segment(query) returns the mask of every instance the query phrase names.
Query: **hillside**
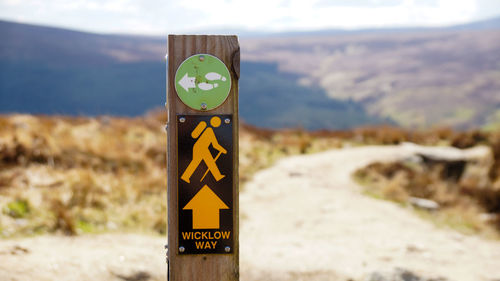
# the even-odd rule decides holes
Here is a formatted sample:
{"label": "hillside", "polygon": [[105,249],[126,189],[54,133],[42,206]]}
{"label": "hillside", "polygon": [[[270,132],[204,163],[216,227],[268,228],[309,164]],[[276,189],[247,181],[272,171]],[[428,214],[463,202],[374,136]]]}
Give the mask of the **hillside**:
{"label": "hillside", "polygon": [[[157,38],[91,34],[60,29],[4,22],[0,22],[0,32],[7,40],[0,41],[0,112],[8,113],[12,112],[46,114],[85,115],[103,115],[138,116],[153,108],[164,106],[165,98],[165,61],[166,40]],[[331,128],[347,128],[367,124],[376,124],[384,121],[367,115],[362,106],[354,102],[329,99],[323,90],[317,87],[298,85],[296,76],[278,71],[275,64],[243,61],[241,66],[242,76],[240,82],[241,117],[248,123],[271,128],[296,127],[305,127],[310,129]]]}
{"label": "hillside", "polygon": [[[500,19],[489,20],[444,28],[422,28],[345,31],[322,31],[306,33],[266,34],[240,38],[242,53],[242,74],[240,82],[240,107],[242,118],[248,123],[268,128],[303,127],[310,129],[333,128],[348,128],[369,124],[391,123],[410,128],[446,126],[462,129],[479,127],[496,128],[500,126]],[[44,113],[49,114],[137,116],[164,103],[165,68],[163,60],[167,41],[163,38],[96,34],[0,21],[0,34],[7,39],[0,42],[0,112]]]}
{"label": "hillside", "polygon": [[131,62],[154,62],[164,57],[166,46],[166,40],[162,38],[95,34],[58,28],[16,23],[0,20],[0,33],[4,39],[0,41],[0,57],[1,61],[36,63],[48,64],[52,66],[83,65],[105,65],[110,63]]}
{"label": "hillside", "polygon": [[380,117],[387,117],[406,127],[428,127],[436,125],[444,125],[459,128],[471,128],[477,126],[500,126],[500,29],[468,30],[450,30],[423,30],[411,32],[376,32],[330,36],[326,35],[310,36],[305,35],[288,37],[241,40],[247,51],[243,53],[243,59],[257,61],[277,62],[280,70],[293,72],[302,76],[301,85],[313,85],[323,88],[331,98],[354,101],[362,104],[368,113]]}

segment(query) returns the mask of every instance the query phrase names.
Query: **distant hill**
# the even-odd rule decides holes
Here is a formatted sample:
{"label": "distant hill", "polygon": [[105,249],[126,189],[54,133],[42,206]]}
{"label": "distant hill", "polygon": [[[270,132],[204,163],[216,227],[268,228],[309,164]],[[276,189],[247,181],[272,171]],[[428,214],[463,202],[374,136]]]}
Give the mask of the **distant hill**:
{"label": "distant hill", "polygon": [[156,38],[99,35],[54,28],[4,22],[0,22],[0,33],[4,40],[0,40],[0,112],[21,112],[41,114],[62,114],[85,115],[111,114],[116,115],[138,115],[151,108],[163,104],[165,68],[162,64],[161,47],[167,43]]}
{"label": "distant hill", "polygon": [[496,18],[492,18],[474,22],[460,25],[452,26],[447,29],[458,30],[477,30],[496,29],[496,30],[500,29],[500,17],[494,17]]}
{"label": "distant hill", "polygon": [[[61,29],[5,22],[0,22],[0,33],[4,39],[0,43],[0,112],[23,112],[41,114],[99,115],[105,114],[135,116],[157,107],[163,106],[165,99],[165,61],[166,40],[158,38],[92,34]],[[241,68],[242,74],[240,82],[240,109],[242,119],[251,124],[269,128],[302,127],[311,129],[330,128],[346,128],[367,124],[379,123],[384,120],[368,116],[361,105],[354,102],[329,99],[321,88],[297,85],[298,76],[279,72],[275,63],[243,62]]]}
{"label": "distant hill", "polygon": [[[240,38],[242,53],[242,74],[240,82],[240,110],[242,118],[249,123],[263,127],[348,128],[362,125],[394,122],[405,127],[451,126],[457,128],[488,127],[500,127],[500,17],[490,20],[443,28],[418,28],[342,31],[333,30],[303,33],[269,34],[254,33]],[[101,115],[139,115],[164,103],[165,67],[163,59],[166,49],[166,38],[94,34],[68,30],[0,21],[0,106],[0,112],[22,112],[54,114]]]}
{"label": "distant hill", "polygon": [[279,32],[259,31],[253,31],[238,29],[220,29],[214,32],[214,30],[206,30],[206,32],[200,32],[200,34],[210,33],[213,34],[237,34],[243,38],[270,38],[293,37],[329,36],[350,35],[373,33],[381,34],[386,33],[408,33],[430,31],[440,31],[459,30],[466,31],[477,30],[500,29],[500,16],[492,18],[462,24],[436,27],[424,27],[418,26],[396,27],[367,28],[355,29],[323,29],[307,31],[284,31]]}
{"label": "distant hill", "polygon": [[279,69],[300,75],[302,85],[312,85],[323,88],[331,98],[361,103],[368,113],[383,118],[389,118],[405,127],[425,128],[435,126],[449,126],[457,128],[500,128],[500,17],[486,21],[446,28],[391,31],[369,31],[349,34],[327,35],[301,35],[289,37],[253,39],[243,40],[242,45],[248,49],[242,57],[247,60],[279,63]]}
{"label": "distant hill", "polygon": [[101,65],[124,62],[152,62],[160,60],[165,56],[166,44],[166,38],[94,34],[58,28],[8,22],[0,20],[0,32],[2,39],[0,43],[0,57],[1,61],[22,62],[35,62],[48,63],[53,66],[82,65]]}

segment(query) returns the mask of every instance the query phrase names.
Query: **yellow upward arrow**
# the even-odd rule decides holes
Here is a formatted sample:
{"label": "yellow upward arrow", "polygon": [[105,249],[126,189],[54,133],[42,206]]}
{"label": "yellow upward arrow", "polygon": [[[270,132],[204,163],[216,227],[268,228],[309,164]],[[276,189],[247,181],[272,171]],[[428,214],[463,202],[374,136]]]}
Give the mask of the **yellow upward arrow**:
{"label": "yellow upward arrow", "polygon": [[189,202],[182,210],[193,210],[193,229],[220,229],[220,222],[219,209],[229,209],[229,208],[206,184]]}

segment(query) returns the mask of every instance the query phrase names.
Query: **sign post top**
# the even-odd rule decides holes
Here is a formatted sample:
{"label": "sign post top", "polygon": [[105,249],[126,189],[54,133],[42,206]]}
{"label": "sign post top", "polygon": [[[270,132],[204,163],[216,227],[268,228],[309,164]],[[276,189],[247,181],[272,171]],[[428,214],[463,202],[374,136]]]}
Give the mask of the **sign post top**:
{"label": "sign post top", "polygon": [[184,60],[176,71],[175,80],[175,88],[178,96],[183,103],[192,109],[205,111],[215,109],[225,101],[229,94],[231,87],[231,76],[227,67],[219,58],[209,54],[196,54]]}

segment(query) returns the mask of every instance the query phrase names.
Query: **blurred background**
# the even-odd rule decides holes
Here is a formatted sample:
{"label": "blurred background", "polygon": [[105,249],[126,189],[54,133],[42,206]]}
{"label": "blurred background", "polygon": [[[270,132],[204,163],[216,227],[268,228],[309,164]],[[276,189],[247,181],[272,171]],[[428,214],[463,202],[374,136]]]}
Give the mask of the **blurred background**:
{"label": "blurred background", "polygon": [[[75,246],[73,240],[94,249],[120,240],[122,244],[149,243],[150,248],[139,246],[131,251],[137,259],[109,250],[109,262],[94,270],[79,272],[75,278],[102,280],[163,280],[164,252],[162,248],[166,240],[166,136],[163,129],[165,122],[165,59],[168,34],[238,34],[241,50],[240,103],[240,188],[243,196],[251,193],[254,174],[292,155],[310,155],[333,150],[347,153],[339,161],[349,161],[351,153],[365,146],[395,149],[392,153],[366,157],[369,161],[352,171],[352,193],[395,206],[437,228],[490,243],[481,257],[493,263],[498,256],[500,231],[500,2],[496,0],[422,0],[250,1],[228,0],[198,1],[80,0],[76,1],[0,0],[0,238],[0,275],[12,280],[55,280],[68,269],[78,270],[76,263],[67,265],[69,252],[50,259],[41,258],[57,245],[65,245],[60,251]],[[242,280],[394,280],[375,279],[379,271],[350,265],[356,273],[332,267],[315,269],[261,268],[242,252]],[[405,273],[416,274],[453,280],[499,280],[500,272],[484,272],[472,266],[466,275],[450,269],[448,275],[429,269],[432,261],[424,259],[429,268],[402,262],[383,267],[394,276]],[[252,220],[242,204],[242,235]],[[105,253],[94,253],[88,258],[88,266],[97,264],[96,257],[107,260]],[[410,142],[423,148],[403,153]],[[421,246],[409,245],[409,252],[418,252]],[[51,270],[36,271],[37,263]],[[158,261],[153,265],[143,263],[152,258]],[[424,150],[432,145],[438,150]]]}

